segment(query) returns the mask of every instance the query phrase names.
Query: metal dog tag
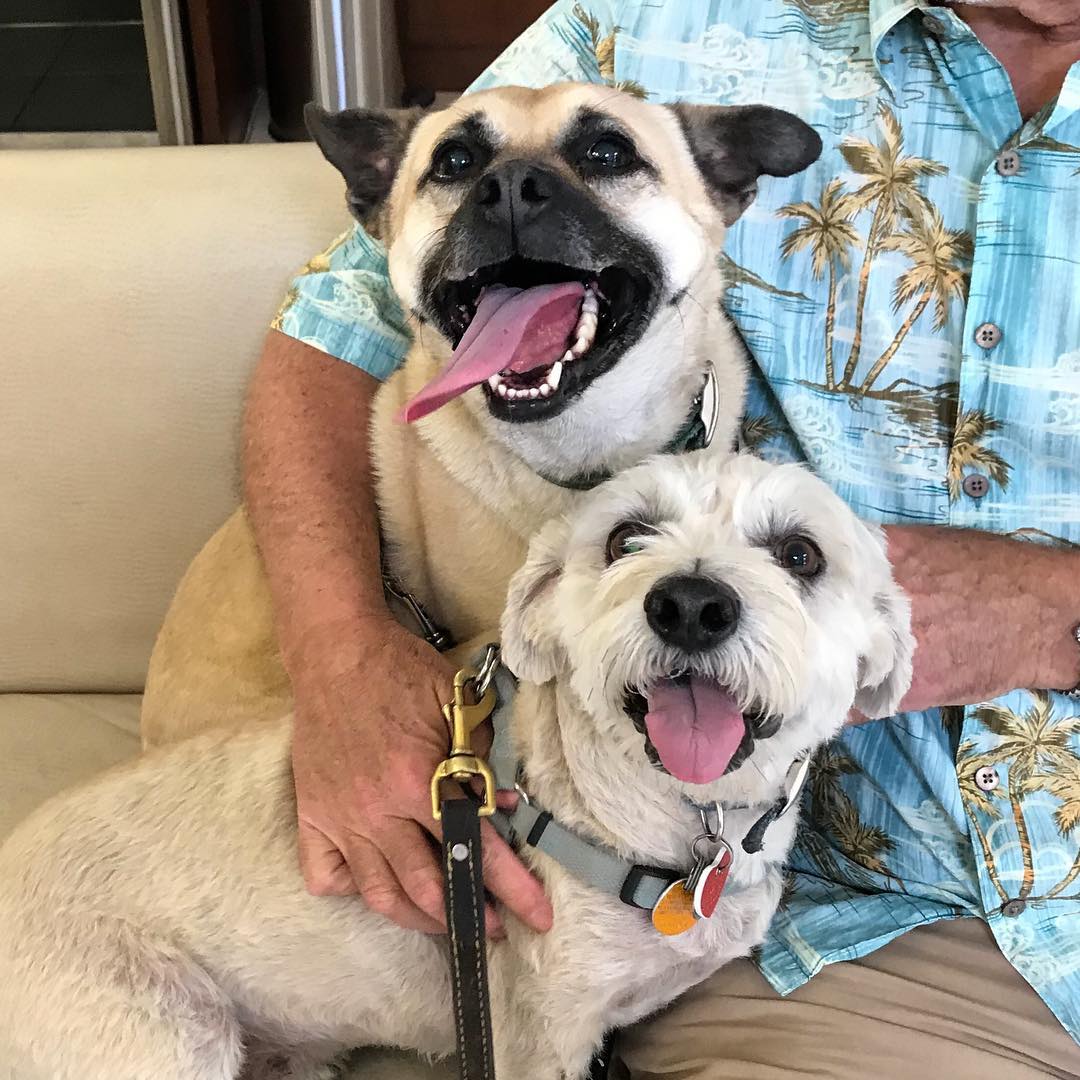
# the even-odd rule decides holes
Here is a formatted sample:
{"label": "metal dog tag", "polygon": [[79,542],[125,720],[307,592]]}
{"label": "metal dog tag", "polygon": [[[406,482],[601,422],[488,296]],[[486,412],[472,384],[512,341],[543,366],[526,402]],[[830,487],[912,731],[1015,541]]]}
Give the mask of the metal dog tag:
{"label": "metal dog tag", "polygon": [[694,926],[698,918],[694,910],[693,895],[687,888],[687,879],[681,879],[672,883],[661,895],[652,909],[651,917],[654,927],[664,936],[676,936],[685,932]]}
{"label": "metal dog tag", "polygon": [[732,850],[724,843],[710,863],[698,874],[692,897],[692,910],[697,918],[709,918],[714,912],[726,884],[732,861]]}

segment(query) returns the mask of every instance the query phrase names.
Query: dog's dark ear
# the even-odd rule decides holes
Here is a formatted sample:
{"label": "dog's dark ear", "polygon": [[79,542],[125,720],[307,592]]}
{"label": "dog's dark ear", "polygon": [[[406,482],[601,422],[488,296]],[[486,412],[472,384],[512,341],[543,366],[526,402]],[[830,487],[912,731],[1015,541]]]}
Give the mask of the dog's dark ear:
{"label": "dog's dark ear", "polygon": [[351,109],[332,113],[309,102],[303,111],[307,128],[325,157],[343,176],[346,182],[348,204],[354,216],[363,222],[389,195],[413,128],[422,113],[420,109],[398,110]]}
{"label": "dog's dark ear", "polygon": [[869,718],[874,719],[893,715],[911,684],[915,641],[911,628],[911,606],[906,594],[894,581],[886,553],[884,539],[880,530],[860,523],[880,552],[880,565],[876,566],[870,580],[880,577],[881,584],[867,599],[871,606],[867,639],[859,662],[858,685],[854,707]]}
{"label": "dog's dark ear", "polygon": [[568,529],[566,520],[556,519],[549,522],[536,533],[530,543],[525,563],[511,579],[501,627],[502,656],[510,670],[521,679],[543,684],[555,677],[561,652],[556,629],[557,623],[552,606],[555,587],[561,577]]}
{"label": "dog's dark ear", "polygon": [[680,123],[695,161],[710,191],[720,207],[726,224],[732,224],[756,196],[758,178],[762,175],[786,177],[802,171],[819,158],[822,148],[821,138],[814,129],[793,114],[766,106],[743,106],[737,107],[678,104],[671,106]]}

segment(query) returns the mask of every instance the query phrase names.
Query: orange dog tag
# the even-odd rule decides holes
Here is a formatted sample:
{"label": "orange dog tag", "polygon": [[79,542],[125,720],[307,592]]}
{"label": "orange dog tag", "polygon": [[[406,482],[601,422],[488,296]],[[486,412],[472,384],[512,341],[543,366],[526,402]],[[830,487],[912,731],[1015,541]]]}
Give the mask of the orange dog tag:
{"label": "orange dog tag", "polygon": [[654,927],[664,936],[675,936],[683,933],[692,928],[698,919],[694,909],[694,896],[686,888],[686,879],[680,879],[669,886],[662,894],[652,909],[651,917]]}

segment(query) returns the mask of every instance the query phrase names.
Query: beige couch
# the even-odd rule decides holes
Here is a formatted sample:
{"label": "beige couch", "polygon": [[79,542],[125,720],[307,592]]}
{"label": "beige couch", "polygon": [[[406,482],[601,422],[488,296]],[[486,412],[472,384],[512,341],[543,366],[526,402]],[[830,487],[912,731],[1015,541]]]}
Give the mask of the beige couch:
{"label": "beige couch", "polygon": [[237,502],[237,439],[243,391],[266,329],[292,273],[347,225],[341,181],[310,145],[0,153],[0,837],[44,797],[138,751],[138,703],[153,640],[175,585],[190,559]]}
{"label": "beige couch", "polygon": [[[348,225],[340,179],[309,144],[242,147],[0,153],[0,839],[31,809],[54,793],[138,752],[138,707],[153,640],[175,586],[189,561],[238,503],[238,435],[244,388],[267,328],[293,273]],[[366,1080],[449,1080],[450,1067],[433,1070],[395,1054],[366,1054],[357,1071]]]}

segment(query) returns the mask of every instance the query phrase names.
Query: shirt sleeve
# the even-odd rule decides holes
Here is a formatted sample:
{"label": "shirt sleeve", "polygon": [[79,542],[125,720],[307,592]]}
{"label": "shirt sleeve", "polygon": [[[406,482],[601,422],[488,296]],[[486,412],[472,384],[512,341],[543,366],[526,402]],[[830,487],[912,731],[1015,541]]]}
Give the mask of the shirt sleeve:
{"label": "shirt sleeve", "polygon": [[[272,324],[273,328],[358,367],[382,381],[395,371],[408,351],[411,339],[405,315],[390,285],[385,246],[355,224],[325,251],[316,256],[297,274]],[[563,81],[613,82],[609,36],[616,27],[618,0],[560,0],[510,45],[472,85],[470,91],[503,85],[540,86]]]}

